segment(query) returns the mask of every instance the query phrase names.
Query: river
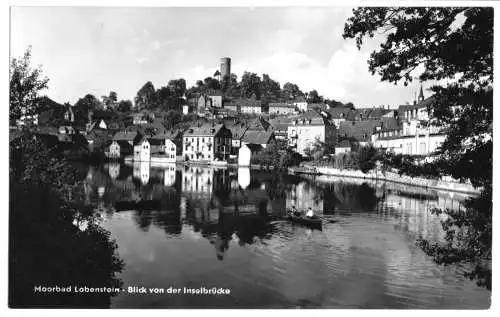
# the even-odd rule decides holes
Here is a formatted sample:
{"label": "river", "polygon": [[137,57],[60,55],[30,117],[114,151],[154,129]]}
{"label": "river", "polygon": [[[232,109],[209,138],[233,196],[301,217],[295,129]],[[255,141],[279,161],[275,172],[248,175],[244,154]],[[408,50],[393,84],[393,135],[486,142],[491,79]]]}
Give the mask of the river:
{"label": "river", "polygon": [[[239,168],[217,168],[175,165],[152,167],[146,163],[127,165],[110,163],[100,167],[88,167],[85,183],[85,204],[91,205],[101,218],[100,225],[110,232],[110,238],[116,241],[118,254],[125,264],[119,276],[125,289],[132,286],[151,288],[222,288],[230,290],[230,294],[219,295],[139,294],[121,293],[111,299],[112,308],[344,308],[487,308],[490,304],[490,293],[462,276],[460,266],[437,266],[415,243],[419,237],[442,242],[443,234],[440,222],[444,215],[436,216],[429,211],[434,207],[459,209],[466,195],[432,191],[397,184],[321,176],[298,176]],[[322,230],[311,229],[282,219],[287,209],[294,205],[299,209],[311,207],[325,219]],[[160,201],[160,208],[149,211],[128,210],[115,211],[115,201],[132,200],[139,198]]]}

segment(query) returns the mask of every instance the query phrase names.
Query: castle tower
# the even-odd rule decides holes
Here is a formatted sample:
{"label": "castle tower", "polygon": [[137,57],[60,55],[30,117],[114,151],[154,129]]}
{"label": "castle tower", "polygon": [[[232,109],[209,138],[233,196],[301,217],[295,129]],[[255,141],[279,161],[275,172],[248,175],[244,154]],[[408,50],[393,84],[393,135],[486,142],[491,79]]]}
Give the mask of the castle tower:
{"label": "castle tower", "polygon": [[228,77],[230,77],[231,73],[231,60],[229,57],[225,57],[220,59],[220,78],[223,79],[227,76]]}

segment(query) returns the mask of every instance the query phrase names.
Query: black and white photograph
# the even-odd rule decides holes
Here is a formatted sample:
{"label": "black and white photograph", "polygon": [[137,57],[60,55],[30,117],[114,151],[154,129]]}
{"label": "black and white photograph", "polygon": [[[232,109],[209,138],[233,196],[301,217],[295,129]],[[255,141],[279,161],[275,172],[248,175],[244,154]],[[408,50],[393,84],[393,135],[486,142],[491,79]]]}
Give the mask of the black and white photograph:
{"label": "black and white photograph", "polygon": [[271,6],[253,4],[214,6],[173,4],[160,6],[137,2],[135,6],[63,5],[60,0],[57,5],[9,4],[8,38],[9,64],[9,147],[8,210],[7,293],[9,310],[42,309],[320,309],[489,310],[492,305],[493,126],[493,73],[495,7],[493,2],[396,3],[360,1],[342,5],[284,4]]}

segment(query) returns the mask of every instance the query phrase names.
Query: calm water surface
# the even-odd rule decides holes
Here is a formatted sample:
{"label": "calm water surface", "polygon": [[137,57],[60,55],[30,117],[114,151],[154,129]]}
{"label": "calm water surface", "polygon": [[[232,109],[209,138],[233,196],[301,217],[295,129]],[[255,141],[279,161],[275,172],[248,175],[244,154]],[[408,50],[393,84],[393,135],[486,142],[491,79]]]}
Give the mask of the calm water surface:
{"label": "calm water surface", "polygon": [[[110,231],[118,246],[117,252],[126,265],[120,276],[124,287],[132,286],[189,288],[218,287],[231,289],[231,295],[142,295],[122,293],[112,299],[112,308],[187,308],[191,307],[320,308],[488,308],[491,294],[462,276],[460,266],[439,267],[414,244],[419,237],[440,241],[443,237],[439,217],[428,212],[432,207],[459,208],[466,197],[456,194],[429,191],[388,183],[369,183],[323,176],[311,177],[297,176],[242,169],[222,169],[176,165],[152,167],[148,164],[123,165],[108,164],[100,168],[90,167],[85,181],[86,204],[91,204],[102,217],[101,226]],[[293,205],[300,209],[311,207],[326,218],[321,232],[283,220],[286,209]],[[137,199],[160,200],[161,207],[151,211],[115,211],[114,206],[117,201]]]}

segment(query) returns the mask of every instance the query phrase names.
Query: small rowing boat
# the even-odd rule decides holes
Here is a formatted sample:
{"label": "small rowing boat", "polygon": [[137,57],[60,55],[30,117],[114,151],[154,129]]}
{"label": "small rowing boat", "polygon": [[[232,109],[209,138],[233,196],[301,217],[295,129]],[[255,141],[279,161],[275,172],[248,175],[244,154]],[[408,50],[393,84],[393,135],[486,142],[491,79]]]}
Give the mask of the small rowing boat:
{"label": "small rowing boat", "polygon": [[322,230],[322,218],[315,216],[311,218],[303,216],[294,216],[289,210],[288,215],[288,219],[293,222],[313,228]]}

